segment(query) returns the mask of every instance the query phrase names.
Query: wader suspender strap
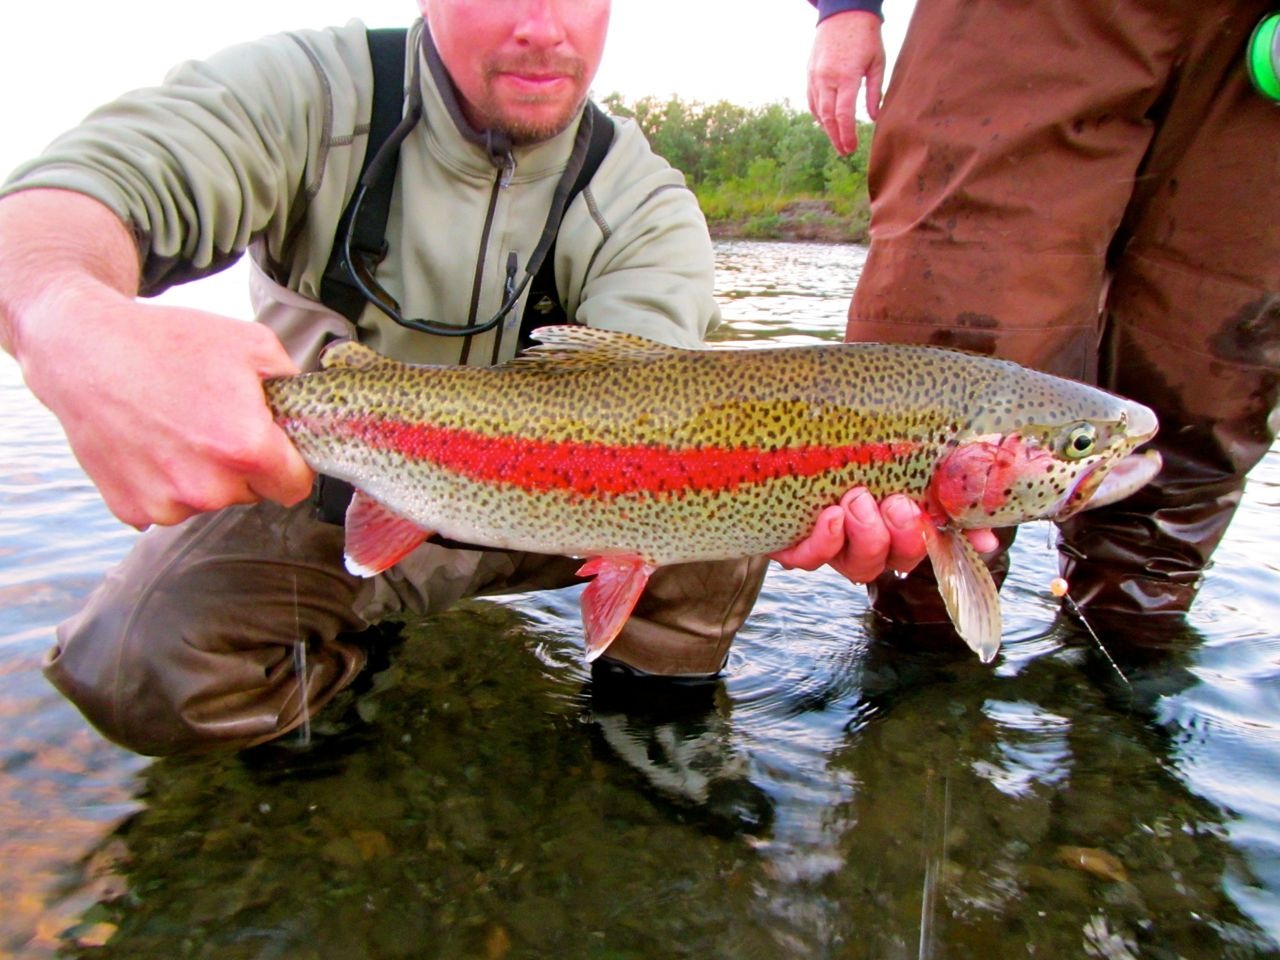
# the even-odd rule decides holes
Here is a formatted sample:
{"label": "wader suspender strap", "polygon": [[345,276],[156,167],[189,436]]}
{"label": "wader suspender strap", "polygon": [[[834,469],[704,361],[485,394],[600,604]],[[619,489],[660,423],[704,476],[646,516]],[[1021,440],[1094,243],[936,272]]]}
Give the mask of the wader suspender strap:
{"label": "wader suspender strap", "polygon": [[[373,102],[365,154],[359,180],[363,179],[370,163],[401,120],[403,112],[406,29],[367,30],[374,79]],[[352,253],[357,269],[370,277],[387,252],[385,234],[395,177],[379,177],[371,184],[356,222],[352,226]],[[561,303],[554,275],[555,247],[554,239],[531,283],[521,323],[517,349],[523,350],[531,344],[531,333],[536,327],[570,322]],[[322,280],[321,297],[322,303],[356,323],[368,302],[348,279],[341,262],[341,238],[349,227],[355,199],[350,200],[338,224],[334,246]],[[565,209],[588,184],[612,144],[614,124],[594,103],[589,102],[591,135],[583,165],[568,194]],[[387,161],[394,167],[394,155]]]}
{"label": "wader suspender strap", "polygon": [[[405,52],[407,31],[402,28],[367,30],[367,37],[373,72],[373,100],[365,153],[361,173],[362,178],[379,149],[401,120],[404,100]],[[352,253],[357,268],[370,276],[386,254],[385,227],[388,218],[395,177],[381,177],[373,184],[366,197],[357,222],[352,227]],[[341,264],[342,251],[340,240],[346,233],[354,206],[349,202],[339,222],[331,255],[321,282],[321,299],[324,304],[353,322],[357,322],[367,301],[349,280]],[[388,159],[394,168],[395,156]]]}
{"label": "wader suspender strap", "polygon": [[[532,344],[532,333],[537,327],[571,322],[567,316],[560,298],[555,279],[554,265],[556,249],[554,239],[530,285],[521,322],[517,349],[522,352]],[[614,123],[590,100],[583,120],[591,119],[591,134],[583,164],[569,192],[565,208],[578,196],[590,181],[611,146],[614,133]]]}
{"label": "wader suspender strap", "polygon": [[[403,109],[406,29],[380,29],[366,31],[373,71],[373,100],[365,154],[358,184],[364,176],[371,162],[400,121]],[[358,268],[371,275],[386,254],[385,230],[395,177],[381,177],[376,180],[366,197],[357,222],[352,227],[351,249]],[[354,203],[350,200],[339,222],[330,258],[321,282],[321,302],[356,324],[366,305],[366,300],[349,279],[342,265],[342,239],[352,216]],[[316,519],[341,526],[354,489],[348,482],[319,473],[311,496]]]}

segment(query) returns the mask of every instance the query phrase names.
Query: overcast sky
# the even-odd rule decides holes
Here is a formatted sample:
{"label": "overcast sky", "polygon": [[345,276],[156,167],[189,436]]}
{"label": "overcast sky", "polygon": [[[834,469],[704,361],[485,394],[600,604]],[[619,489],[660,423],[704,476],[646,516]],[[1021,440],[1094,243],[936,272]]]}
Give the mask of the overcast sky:
{"label": "overcast sky", "polygon": [[[281,30],[330,26],[357,17],[372,27],[405,25],[417,15],[416,0],[228,0],[199,4],[173,0],[15,0],[6,5],[0,47],[0,179],[99,104],[129,89],[155,84],[178,61],[205,56],[230,44]],[[796,109],[806,110],[806,67],[817,16],[804,0],[614,0],[608,45],[592,91],[599,97],[615,91],[632,101],[649,95],[665,99],[671,95],[706,103],[724,99],[748,107],[786,100]],[[208,279],[172,289],[165,299],[237,316],[249,316],[242,265]],[[891,64],[915,0],[887,0],[886,45]]]}
{"label": "overcast sky", "polygon": [[[0,40],[0,173],[5,174],[98,104],[125,90],[158,82],[170,66],[186,58],[203,56],[231,43],[280,30],[338,24],[357,16],[371,26],[401,26],[416,16],[415,0],[230,0],[197,4],[174,0],[127,0],[115,3],[85,0],[21,0],[6,5]],[[600,96],[616,91],[633,100],[646,95],[712,102],[722,99],[749,106],[787,99],[796,109],[806,109],[805,72],[816,16],[806,0],[614,0],[609,42],[593,91]],[[912,0],[890,0],[885,40],[893,57],[913,4]]]}

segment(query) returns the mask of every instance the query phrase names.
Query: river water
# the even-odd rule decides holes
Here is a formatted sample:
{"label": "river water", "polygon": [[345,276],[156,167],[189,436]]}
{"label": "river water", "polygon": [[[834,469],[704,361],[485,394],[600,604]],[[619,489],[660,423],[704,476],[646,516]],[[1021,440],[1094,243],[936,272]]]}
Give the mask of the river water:
{"label": "river water", "polygon": [[[1047,525],[1023,528],[1004,590],[1005,644],[996,663],[984,667],[959,643],[885,634],[867,614],[865,593],[833,575],[771,571],[762,598],[736,644],[722,682],[707,690],[604,694],[583,669],[574,591],[475,603],[409,624],[383,663],[316,720],[309,746],[296,740],[237,755],[151,762],[107,744],[43,681],[38,668],[55,623],[70,614],[134,536],[106,513],[49,416],[23,389],[14,363],[0,357],[0,957],[236,958],[549,957],[577,958],[1280,957],[1280,566],[1274,541],[1280,500],[1280,451],[1273,450],[1251,478],[1243,506],[1187,624],[1149,636],[1103,637],[1109,655],[1057,613],[1046,586],[1056,573]],[[733,242],[718,246],[724,341],[797,343],[839,339],[862,253],[851,247]],[[184,290],[175,299],[243,315],[242,277],[236,271]]]}

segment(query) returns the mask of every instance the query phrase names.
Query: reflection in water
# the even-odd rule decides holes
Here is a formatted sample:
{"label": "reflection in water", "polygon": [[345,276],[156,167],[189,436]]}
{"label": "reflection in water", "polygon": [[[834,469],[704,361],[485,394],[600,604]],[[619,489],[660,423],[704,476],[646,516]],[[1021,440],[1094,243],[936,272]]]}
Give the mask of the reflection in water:
{"label": "reflection in water", "polygon": [[[1187,625],[1098,635],[1126,679],[1048,596],[1054,568],[1046,524],[1023,531],[1005,587],[1006,644],[995,666],[983,666],[951,636],[887,630],[868,615],[864,593],[833,576],[774,571],[720,682],[699,689],[592,678],[582,665],[575,591],[476,603],[387,632],[373,653],[376,667],[315,722],[309,747],[294,740],[233,756],[144,762],[101,742],[37,675],[50,630],[132,538],[104,514],[9,366],[0,365],[0,392],[24,428],[0,434],[0,713],[0,811],[4,816],[0,956],[288,958],[401,957],[1250,957],[1280,956],[1280,645],[1276,555],[1266,544],[1280,500],[1280,453],[1261,465],[1203,596]],[[838,339],[856,268],[848,248],[728,243],[722,249],[727,338]]]}
{"label": "reflection in water", "polygon": [[[1016,678],[997,683],[965,650],[914,652],[875,642],[863,647],[859,669],[828,665],[821,649],[784,651],[753,629],[738,658],[800,662],[810,681],[802,697],[780,684],[771,695],[734,673],[716,690],[619,709],[618,691],[598,691],[576,665],[572,597],[546,597],[532,617],[515,604],[474,604],[410,627],[386,666],[325,718],[310,749],[270,746],[239,757],[153,763],[141,777],[146,808],[117,833],[99,859],[114,856],[125,893],[93,915],[117,930],[103,956],[172,957],[176,943],[198,944],[196,956],[735,956],[914,956],[926,927],[936,956],[1082,956],[1200,956],[1264,956],[1260,933],[1223,891],[1224,880],[1250,871],[1230,842],[1222,811],[1190,793],[1165,764],[1166,745],[1142,715],[1081,681],[1089,654],[1055,624],[1057,652],[1025,663]],[[1083,868],[1064,854],[1083,849]],[[791,606],[777,591],[768,606]]]}

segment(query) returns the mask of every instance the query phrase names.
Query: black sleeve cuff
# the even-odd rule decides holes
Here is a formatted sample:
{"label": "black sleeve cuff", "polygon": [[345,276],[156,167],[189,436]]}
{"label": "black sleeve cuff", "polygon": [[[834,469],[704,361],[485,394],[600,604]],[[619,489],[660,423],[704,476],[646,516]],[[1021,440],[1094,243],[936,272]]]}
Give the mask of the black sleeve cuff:
{"label": "black sleeve cuff", "polygon": [[883,19],[882,8],[882,0],[809,0],[817,7],[819,22],[834,14],[849,11],[860,11],[872,13]]}

